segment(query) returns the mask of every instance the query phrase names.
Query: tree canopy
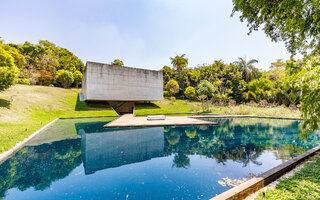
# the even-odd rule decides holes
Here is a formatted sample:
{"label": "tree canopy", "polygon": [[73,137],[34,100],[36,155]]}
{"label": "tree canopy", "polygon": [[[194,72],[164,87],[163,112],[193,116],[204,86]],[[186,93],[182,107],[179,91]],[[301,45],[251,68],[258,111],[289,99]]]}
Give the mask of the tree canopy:
{"label": "tree canopy", "polygon": [[233,0],[234,9],[233,7],[232,17],[236,13],[240,13],[240,21],[246,21],[249,28],[249,33],[262,28],[266,35],[270,37],[272,41],[278,42],[279,41],[284,41],[287,49],[292,55],[296,54],[297,52],[306,53],[307,49],[309,49],[315,53],[320,52],[320,0],[290,0],[292,1],[284,0]]}
{"label": "tree canopy", "polygon": [[[13,58],[13,62],[16,67],[17,72],[18,76],[13,78],[18,80],[13,81],[21,84],[44,85],[59,85],[58,81],[55,79],[57,71],[62,70],[68,71],[77,76],[75,80],[72,84],[74,86],[78,86],[82,83],[79,79],[82,75],[84,69],[84,65],[81,60],[68,50],[64,48],[60,47],[49,41],[45,40],[40,40],[37,44],[33,44],[27,41],[22,44],[16,44],[10,43],[6,44],[1,41],[1,45],[3,50],[9,55]],[[5,78],[1,78],[2,81]]]}
{"label": "tree canopy", "polygon": [[19,71],[18,70],[14,63],[14,60],[12,56],[6,51],[2,48],[1,43],[0,45],[0,91],[2,91],[8,88],[12,85],[14,84],[15,79],[17,76]]}
{"label": "tree canopy", "polygon": [[123,61],[119,60],[120,59],[116,59],[110,64],[113,65],[120,66],[124,66],[124,65]]}

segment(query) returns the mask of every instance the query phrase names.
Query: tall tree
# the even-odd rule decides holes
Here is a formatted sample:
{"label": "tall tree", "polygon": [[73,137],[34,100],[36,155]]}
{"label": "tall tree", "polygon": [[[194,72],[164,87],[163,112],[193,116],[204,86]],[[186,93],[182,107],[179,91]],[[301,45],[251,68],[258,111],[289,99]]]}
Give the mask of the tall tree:
{"label": "tall tree", "polygon": [[247,82],[255,78],[257,78],[258,69],[252,65],[259,62],[255,59],[252,59],[248,61],[247,61],[245,57],[244,59],[240,57],[239,56],[238,61],[235,62],[239,67],[242,73],[243,79]]}
{"label": "tall tree", "polygon": [[180,56],[176,55],[175,57],[170,57],[171,63],[178,72],[179,73],[185,68],[187,67],[188,63],[188,58],[185,58],[185,54],[183,54]]}
{"label": "tall tree", "polygon": [[310,49],[315,53],[320,51],[320,0],[233,0],[234,9],[233,7],[232,17],[236,12],[240,12],[240,21],[246,21],[249,28],[249,33],[257,30],[262,27],[266,35],[270,37],[272,41],[284,41],[288,51],[293,55],[297,52],[306,53],[306,49]]}
{"label": "tall tree", "polygon": [[15,66],[13,57],[11,56],[9,52],[5,51],[2,47],[2,45],[0,42],[0,91],[2,91],[8,88],[12,85],[13,85],[15,80],[19,73],[19,71],[17,67]]}

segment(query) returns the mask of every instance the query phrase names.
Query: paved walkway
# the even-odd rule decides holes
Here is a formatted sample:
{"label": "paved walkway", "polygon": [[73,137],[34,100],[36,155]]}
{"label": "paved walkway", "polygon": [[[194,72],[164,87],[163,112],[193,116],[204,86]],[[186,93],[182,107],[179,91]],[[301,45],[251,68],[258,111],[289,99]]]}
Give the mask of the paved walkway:
{"label": "paved walkway", "polygon": [[132,127],[142,127],[163,126],[174,126],[193,125],[216,125],[219,123],[215,122],[211,122],[198,119],[187,116],[166,116],[166,120],[147,120],[147,117],[135,117],[131,114],[127,114],[123,115],[117,119],[105,125],[104,124],[104,128],[111,128]]}

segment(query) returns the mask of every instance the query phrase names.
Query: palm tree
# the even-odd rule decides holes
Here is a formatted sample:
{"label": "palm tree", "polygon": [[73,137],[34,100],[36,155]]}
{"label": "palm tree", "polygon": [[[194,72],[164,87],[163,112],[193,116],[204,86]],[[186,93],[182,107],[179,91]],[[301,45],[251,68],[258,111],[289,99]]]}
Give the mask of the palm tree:
{"label": "palm tree", "polygon": [[253,79],[256,78],[258,70],[257,68],[252,65],[259,62],[255,59],[252,59],[247,62],[245,57],[244,59],[240,57],[237,59],[239,60],[234,63],[239,66],[242,73],[242,75],[245,81],[248,82]]}
{"label": "palm tree", "polygon": [[176,55],[174,58],[170,57],[171,63],[176,69],[179,73],[180,72],[186,67],[187,67],[188,63],[188,59],[186,57],[185,59],[185,54],[183,54],[180,56]]}

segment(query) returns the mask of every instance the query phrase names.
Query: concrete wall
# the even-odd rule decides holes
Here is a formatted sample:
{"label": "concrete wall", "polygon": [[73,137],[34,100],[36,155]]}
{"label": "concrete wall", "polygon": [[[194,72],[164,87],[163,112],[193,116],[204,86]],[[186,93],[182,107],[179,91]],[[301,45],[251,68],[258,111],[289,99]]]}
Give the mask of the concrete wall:
{"label": "concrete wall", "polygon": [[86,65],[85,71],[83,75],[83,87],[82,87],[85,100],[88,101],[92,100],[115,101],[142,101],[163,100],[163,76],[162,72],[158,71],[141,69],[125,67],[99,63],[91,62],[87,62]]}

